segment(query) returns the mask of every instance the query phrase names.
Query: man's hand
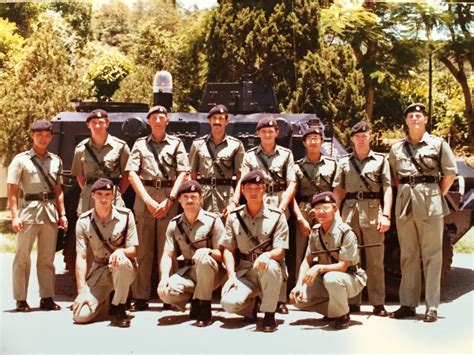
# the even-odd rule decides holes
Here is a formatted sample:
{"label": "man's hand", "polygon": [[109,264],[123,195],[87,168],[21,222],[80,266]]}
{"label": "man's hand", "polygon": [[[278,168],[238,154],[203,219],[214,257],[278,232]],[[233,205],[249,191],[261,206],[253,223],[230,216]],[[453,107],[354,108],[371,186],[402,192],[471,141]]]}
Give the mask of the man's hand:
{"label": "man's hand", "polygon": [[301,302],[302,298],[303,289],[303,285],[296,285],[290,293],[289,297],[290,303],[294,305],[298,302],[296,301]]}
{"label": "man's hand", "polygon": [[158,286],[158,294],[161,300],[162,300],[168,296],[169,294],[170,289],[169,288],[169,278],[163,278],[163,276]]}
{"label": "man's hand", "polygon": [[305,237],[308,237],[311,231],[311,227],[308,221],[304,218],[299,218],[298,221],[299,227],[302,233]]}
{"label": "man's hand", "polygon": [[202,261],[202,259],[209,255],[211,253],[212,249],[208,248],[201,248],[196,250],[192,258],[194,264],[196,264],[198,262]]}
{"label": "man's hand", "polygon": [[117,267],[121,265],[125,264],[128,259],[125,254],[125,249],[121,248],[116,250],[110,255],[109,260],[109,262],[113,267]]}
{"label": "man's hand", "polygon": [[155,212],[154,217],[158,219],[162,219],[163,218],[167,215],[173,204],[173,202],[167,198],[166,199],[159,203],[159,205],[156,211]]}
{"label": "man's hand", "polygon": [[157,209],[158,211],[159,206],[158,202],[155,200],[151,198],[150,199],[145,201],[146,206],[150,213],[154,216],[155,216]]}
{"label": "man's hand", "polygon": [[17,217],[12,220],[12,228],[14,232],[20,232],[22,231],[24,226],[22,220],[18,217]]}
{"label": "man's hand", "polygon": [[270,257],[270,253],[268,252],[263,252],[255,261],[253,267],[261,271],[265,270],[267,268],[271,258]]}
{"label": "man's hand", "polygon": [[78,316],[83,306],[87,305],[90,308],[89,300],[91,300],[92,296],[89,289],[87,289],[78,294],[72,306],[72,309],[74,316]]}
{"label": "man's hand", "polygon": [[235,274],[235,272],[233,275],[229,275],[227,281],[222,288],[222,293],[223,295],[227,293],[233,288],[237,288],[238,286],[238,280]]}
{"label": "man's hand", "polygon": [[322,265],[314,265],[307,271],[303,280],[303,284],[310,286],[314,283],[315,280],[321,273],[322,275],[323,267]]}
{"label": "man's hand", "polygon": [[379,232],[383,233],[389,230],[390,226],[391,223],[389,218],[387,216],[383,215],[382,216],[379,220],[378,224],[377,229]]}
{"label": "man's hand", "polygon": [[59,228],[65,230],[63,231],[67,231],[68,227],[68,221],[65,215],[61,216],[60,215],[59,224]]}

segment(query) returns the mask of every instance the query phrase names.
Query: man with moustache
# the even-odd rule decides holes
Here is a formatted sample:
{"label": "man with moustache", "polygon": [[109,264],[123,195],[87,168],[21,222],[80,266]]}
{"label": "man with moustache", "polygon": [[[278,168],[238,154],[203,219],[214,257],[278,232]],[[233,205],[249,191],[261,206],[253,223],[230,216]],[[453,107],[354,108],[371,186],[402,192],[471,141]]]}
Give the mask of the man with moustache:
{"label": "man with moustache", "polygon": [[[211,128],[211,133],[196,140],[192,144],[189,155],[191,179],[198,181],[202,185],[203,191],[203,206],[205,210],[220,214],[224,219],[227,215],[227,207],[232,196],[233,196],[235,183],[240,179],[240,169],[245,151],[242,142],[233,137],[226,135],[225,129],[229,121],[227,108],[223,105],[215,105],[209,112],[207,117]],[[232,180],[235,175],[236,180]]]}
{"label": "man with moustache", "polygon": [[147,117],[151,131],[151,135],[138,139],[133,147],[125,170],[129,172],[130,182],[136,193],[134,209],[137,222],[139,245],[137,249],[138,269],[138,275],[132,287],[132,295],[135,301],[131,308],[132,311],[142,311],[148,309],[148,301],[151,290],[151,277],[155,252],[157,256],[157,261],[161,260],[166,238],[166,232],[169,222],[178,212],[178,206],[175,202],[178,190],[184,180],[189,170],[188,157],[181,139],[167,134],[166,130],[169,120],[166,108],[162,106],[154,106],[149,111]]}
{"label": "man with moustache", "polygon": [[426,126],[428,118],[425,106],[420,103],[415,103],[408,106],[404,112],[408,133],[406,138],[392,145],[389,155],[389,161],[394,177],[394,183],[398,188],[395,211],[397,230],[401,253],[400,258],[402,276],[399,292],[401,307],[390,316],[396,320],[416,316],[416,308],[419,304],[422,284],[421,269],[422,263],[424,276],[426,309],[423,322],[436,322],[438,318],[437,310],[440,300],[440,284],[442,261],[442,253],[444,218],[450,212],[444,197],[456,178],[457,170],[455,158],[448,144],[442,139],[431,135],[426,132]]}

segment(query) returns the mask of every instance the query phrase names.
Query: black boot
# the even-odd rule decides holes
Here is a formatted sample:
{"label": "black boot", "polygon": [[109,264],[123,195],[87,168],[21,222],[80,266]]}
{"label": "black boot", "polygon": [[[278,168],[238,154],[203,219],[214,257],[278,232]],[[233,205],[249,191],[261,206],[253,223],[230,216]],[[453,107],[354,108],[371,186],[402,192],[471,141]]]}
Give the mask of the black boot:
{"label": "black boot", "polygon": [[127,315],[126,310],[126,304],[120,304],[116,306],[115,305],[116,317],[116,325],[123,328],[130,327],[130,320]]}
{"label": "black boot", "polygon": [[131,305],[130,310],[130,311],[134,312],[147,310],[149,307],[149,305],[148,300],[144,299],[136,299],[134,303]]}
{"label": "black boot", "polygon": [[262,325],[262,331],[265,332],[273,332],[277,330],[277,326],[275,318],[275,312],[265,312],[265,313]]}
{"label": "black boot", "polygon": [[192,299],[191,303],[190,312],[189,317],[190,315],[190,319],[195,320],[197,320],[199,316],[200,312],[200,300],[196,299]]}
{"label": "black boot", "polygon": [[201,300],[200,303],[200,310],[198,318],[198,322],[197,320],[196,325],[198,327],[206,327],[212,324],[212,316],[211,305],[211,301],[205,301]]}

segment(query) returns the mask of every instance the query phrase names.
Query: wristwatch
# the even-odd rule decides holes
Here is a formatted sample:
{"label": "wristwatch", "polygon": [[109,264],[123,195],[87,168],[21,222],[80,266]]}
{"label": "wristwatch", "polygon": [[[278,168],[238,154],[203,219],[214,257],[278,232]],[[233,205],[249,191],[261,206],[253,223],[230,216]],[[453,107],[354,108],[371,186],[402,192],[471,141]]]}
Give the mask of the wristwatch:
{"label": "wristwatch", "polygon": [[382,214],[382,216],[383,216],[390,220],[390,216],[386,214]]}
{"label": "wristwatch", "polygon": [[176,201],[176,197],[174,197],[170,195],[168,198],[170,201],[174,203]]}

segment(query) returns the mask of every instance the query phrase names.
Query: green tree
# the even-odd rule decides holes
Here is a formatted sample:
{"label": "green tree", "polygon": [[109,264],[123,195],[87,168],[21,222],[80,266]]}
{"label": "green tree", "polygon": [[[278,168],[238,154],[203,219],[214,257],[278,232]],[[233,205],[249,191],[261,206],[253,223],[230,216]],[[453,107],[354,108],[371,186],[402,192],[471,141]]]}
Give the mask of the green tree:
{"label": "green tree", "polygon": [[7,61],[11,60],[12,57],[17,57],[19,54],[24,41],[23,37],[17,34],[17,28],[15,24],[5,19],[0,18],[0,70],[4,69]]}
{"label": "green tree", "polygon": [[24,37],[29,36],[32,32],[32,27],[36,21],[38,17],[44,10],[44,5],[36,2],[10,2],[0,2],[0,17],[7,19],[11,22],[16,24],[20,35]]}
{"label": "green tree", "polygon": [[91,28],[92,6],[92,0],[84,0],[80,2],[60,1],[51,2],[48,6],[53,10],[59,13],[75,32],[80,39],[80,44],[83,45],[90,39],[92,32]]}
{"label": "green tree", "polygon": [[0,85],[0,153],[6,164],[10,161],[13,155],[27,148],[29,128],[32,122],[39,119],[52,119],[58,112],[73,109],[71,102],[89,96],[88,83],[83,80],[83,76],[74,69],[73,63],[76,63],[70,50],[71,46],[66,44],[71,39],[62,37],[68,31],[64,29],[68,25],[60,18],[55,18],[45,14],[40,16],[39,21],[31,36],[25,41],[24,54],[16,65],[12,74],[2,78]]}

